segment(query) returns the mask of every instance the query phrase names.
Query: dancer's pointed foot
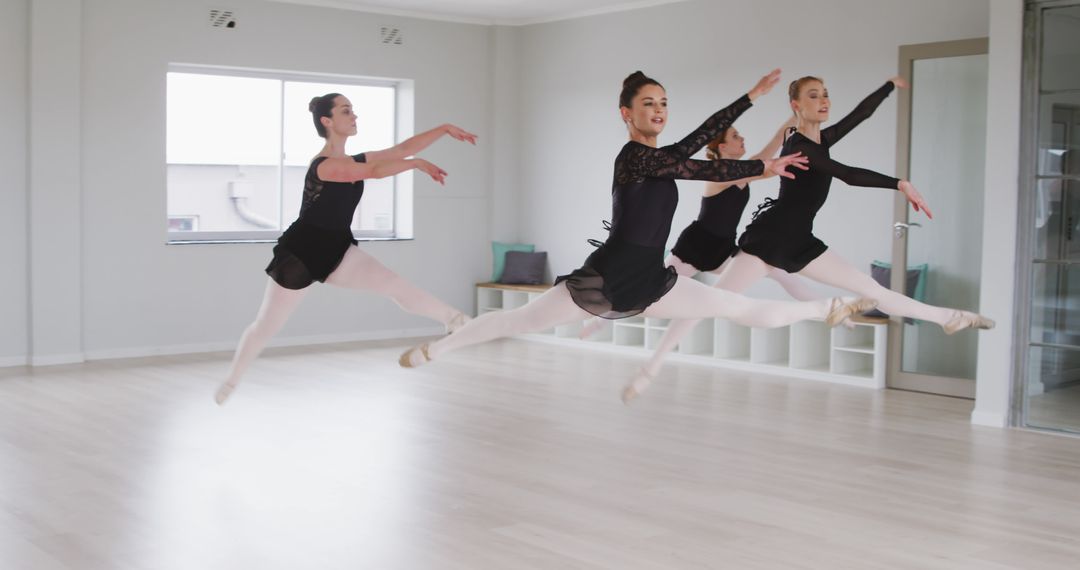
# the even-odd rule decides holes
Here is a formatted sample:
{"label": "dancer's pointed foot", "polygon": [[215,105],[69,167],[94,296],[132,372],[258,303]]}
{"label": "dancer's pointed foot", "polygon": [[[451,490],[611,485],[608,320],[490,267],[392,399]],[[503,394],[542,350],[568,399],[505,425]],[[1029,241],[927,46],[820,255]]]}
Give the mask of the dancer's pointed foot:
{"label": "dancer's pointed foot", "polygon": [[973,312],[957,310],[951,319],[943,325],[944,332],[950,335],[967,328],[971,328],[987,330],[994,328],[996,324],[993,320]]}
{"label": "dancer's pointed foot", "polygon": [[448,334],[451,334],[462,327],[472,319],[463,312],[459,312],[446,323],[446,329]]}
{"label": "dancer's pointed foot", "polygon": [[631,380],[624,388],[621,394],[621,398],[624,404],[627,405],[648,389],[651,384],[656,378],[643,369],[639,369],[635,375]]}
{"label": "dancer's pointed foot", "polygon": [[599,317],[595,317],[586,321],[579,335],[579,339],[584,340],[588,339],[605,326],[604,320]]}
{"label": "dancer's pointed foot", "polygon": [[402,353],[399,359],[399,366],[406,368],[413,368],[418,367],[432,360],[429,354],[429,345],[426,343],[415,347],[411,348]]}
{"label": "dancer's pointed foot", "polygon": [[831,327],[836,326],[852,316],[859,315],[876,307],[878,303],[876,300],[865,298],[859,298],[855,299],[849,298],[836,297],[831,300],[829,313],[826,319],[826,323]]}
{"label": "dancer's pointed foot", "polygon": [[235,390],[238,384],[237,382],[225,381],[219,387],[214,398],[216,403],[220,406],[224,405],[225,403]]}

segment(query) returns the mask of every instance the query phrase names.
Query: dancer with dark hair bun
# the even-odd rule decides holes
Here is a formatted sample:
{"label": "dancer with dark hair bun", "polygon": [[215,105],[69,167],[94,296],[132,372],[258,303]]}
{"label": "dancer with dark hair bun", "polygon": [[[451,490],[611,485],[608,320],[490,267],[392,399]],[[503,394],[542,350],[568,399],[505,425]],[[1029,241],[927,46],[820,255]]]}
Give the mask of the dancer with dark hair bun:
{"label": "dancer with dark hair bun", "polygon": [[[674,268],[680,276],[692,277],[699,273],[721,274],[737,251],[736,238],[737,228],[750,197],[750,182],[771,177],[767,172],[756,178],[724,182],[706,182],[697,219],[682,231],[664,264]],[[745,140],[733,124],[723,130],[706,145],[707,159],[712,160],[741,160],[746,153]],[[781,270],[773,270],[767,276],[778,282],[793,299],[806,301],[821,298],[807,284],[805,280]],[[781,147],[787,129],[795,126],[795,120],[791,119],[782,125],[762,150],[749,158],[755,160],[773,157]],[[584,326],[579,336],[584,339],[593,335],[606,321],[596,316]]]}
{"label": "dancer with dark hair bun", "polygon": [[269,276],[262,304],[255,320],[244,332],[227,377],[214,396],[218,404],[223,404],[236,388],[248,366],[286,322],[313,282],[318,281],[341,287],[372,292],[391,298],[407,312],[427,317],[444,324],[451,333],[469,320],[466,315],[413,285],[358,248],[351,229],[354,213],[364,191],[364,180],[385,178],[413,169],[424,172],[441,185],[445,183],[446,172],[428,161],[412,157],[445,135],[474,144],[477,136],[449,123],[422,133],[390,148],[350,156],[345,153],[346,140],[357,133],[356,117],[350,100],[336,92],[312,99],[309,105],[316,131],[327,143],[311,162],[306,175],[299,217],[280,237],[266,271]]}
{"label": "dancer with dark hair bun", "polygon": [[787,178],[794,175],[785,170],[789,166],[805,169],[805,158],[797,155],[748,161],[720,160],[695,160],[690,158],[752,105],[752,101],[770,90],[779,79],[779,69],[762,78],[748,94],[713,115],[680,142],[657,149],[657,138],[667,123],[667,96],[660,83],[638,71],[625,79],[618,103],[630,138],[615,159],[612,222],[608,239],[590,255],[582,267],[557,279],[554,287],[518,309],[484,314],[438,342],[414,347],[401,355],[401,366],[416,367],[458,348],[515,334],[546,329],[556,325],[583,320],[591,315],[612,319],[639,315],[664,318],[692,318],[707,316],[729,319],[748,326],[775,327],[806,319],[825,319],[833,325],[874,305],[869,300],[837,298],[806,302],[782,302],[751,299],[683,277],[663,263],[664,248],[678,199],[676,178],[721,182],[756,177],[767,171]]}

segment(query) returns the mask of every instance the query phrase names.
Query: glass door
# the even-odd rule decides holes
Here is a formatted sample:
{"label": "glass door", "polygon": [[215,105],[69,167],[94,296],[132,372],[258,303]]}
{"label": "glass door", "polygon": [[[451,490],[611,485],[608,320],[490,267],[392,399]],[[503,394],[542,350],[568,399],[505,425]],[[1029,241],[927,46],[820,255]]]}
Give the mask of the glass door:
{"label": "glass door", "polygon": [[[910,179],[925,197],[936,217],[932,220],[912,210],[902,195],[897,197],[893,227],[892,288],[931,305],[978,311],[982,246],[982,231],[987,102],[988,42],[984,39],[901,46],[901,74],[911,82],[910,90],[900,90],[898,177]],[[891,387],[974,399],[974,381],[977,358],[977,335],[968,330],[949,336],[935,323],[893,317],[890,322],[890,351],[887,384]]]}
{"label": "glass door", "polygon": [[1026,11],[1027,42],[1025,49],[1025,155],[1022,167],[1020,277],[1018,285],[1021,311],[1017,382],[1020,424],[1031,427],[1080,432],[1080,2],[1029,2]]}

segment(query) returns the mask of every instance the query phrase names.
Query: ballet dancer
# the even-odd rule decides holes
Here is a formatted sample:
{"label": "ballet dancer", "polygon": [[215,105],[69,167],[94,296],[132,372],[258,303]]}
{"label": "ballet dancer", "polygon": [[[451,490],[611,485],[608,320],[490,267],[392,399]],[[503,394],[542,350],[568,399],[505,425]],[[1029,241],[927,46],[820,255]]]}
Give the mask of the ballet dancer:
{"label": "ballet dancer", "polygon": [[[807,76],[792,82],[789,88],[790,105],[798,121],[797,129],[784,145],[783,153],[800,152],[809,159],[810,172],[782,180],[776,200],[767,199],[759,207],[751,223],[740,237],[738,251],[714,286],[735,292],[743,292],[753,283],[778,269],[877,300],[881,310],[891,315],[909,317],[938,323],[949,335],[966,328],[989,329],[995,325],[992,320],[972,312],[926,305],[882,286],[832,251],[813,234],[813,220],[825,201],[833,178],[838,178],[850,185],[894,189],[903,193],[916,212],[922,211],[931,219],[932,214],[922,196],[911,183],[864,169],[844,165],[830,158],[830,148],[873,113],[896,87],[906,88],[907,82],[901,77],[892,78],[862,101],[853,111],[834,125],[824,129],[820,126],[828,120],[831,105],[828,92],[821,78]],[[627,389],[634,397],[643,391],[656,376],[666,356],[697,321],[671,322],[654,354],[629,383]]]}
{"label": "ballet dancer", "polygon": [[307,171],[299,217],[279,238],[266,272],[269,276],[261,306],[254,322],[244,331],[227,377],[215,394],[215,402],[223,404],[236,388],[246,370],[272,336],[278,332],[303,298],[314,280],[340,287],[373,292],[390,298],[406,311],[442,322],[451,333],[470,319],[465,314],[413,285],[358,248],[351,229],[354,213],[363,193],[365,180],[385,178],[413,169],[424,172],[441,185],[445,183],[446,172],[428,161],[412,157],[445,135],[476,145],[476,135],[452,125],[447,124],[414,136],[391,148],[349,156],[344,151],[347,139],[357,133],[356,116],[348,98],[335,92],[311,100],[309,106],[317,134],[326,140],[324,147],[311,162]]}
{"label": "ballet dancer", "polygon": [[[664,264],[673,267],[680,276],[694,277],[699,272],[720,275],[737,250],[736,239],[737,227],[750,198],[749,187],[750,181],[771,177],[767,171],[762,177],[726,182],[706,182],[697,219],[683,230]],[[711,160],[739,160],[746,154],[745,140],[735,126],[729,126],[706,145],[707,158]],[[800,278],[778,269],[773,269],[767,276],[778,282],[790,296],[798,300],[812,300],[820,297]],[[780,127],[766,146],[749,160],[760,160],[774,156],[781,147],[786,131],[796,125],[794,117]],[[594,317],[583,328],[578,337],[584,339],[590,337],[606,323],[605,319]]]}
{"label": "ballet dancer", "polygon": [[752,101],[768,92],[779,79],[779,70],[772,71],[733,104],[715,113],[685,138],[672,145],[656,148],[657,138],[666,125],[668,114],[666,90],[655,80],[638,71],[625,79],[618,106],[630,138],[615,159],[612,222],[608,239],[589,256],[582,267],[557,279],[553,287],[521,308],[484,314],[447,337],[405,351],[398,362],[405,367],[416,367],[459,348],[505,336],[546,329],[556,325],[584,320],[591,315],[612,319],[639,315],[664,318],[690,318],[705,315],[728,319],[748,326],[775,327],[806,319],[825,319],[832,325],[875,304],[871,300],[838,298],[805,302],[784,302],[752,299],[726,291],[714,289],[692,279],[679,276],[674,269],[663,264],[664,249],[679,196],[674,179],[703,180],[721,182],[755,177],[767,170],[780,176],[793,177],[786,167],[804,168],[805,158],[796,154],[773,159],[746,161],[720,160],[695,160],[690,158],[752,105]]}

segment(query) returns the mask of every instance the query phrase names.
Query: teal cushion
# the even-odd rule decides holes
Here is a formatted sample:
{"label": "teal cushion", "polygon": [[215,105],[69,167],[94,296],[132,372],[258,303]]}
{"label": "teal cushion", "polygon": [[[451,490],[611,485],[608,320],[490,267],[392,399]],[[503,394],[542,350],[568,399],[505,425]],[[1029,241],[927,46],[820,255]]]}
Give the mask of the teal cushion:
{"label": "teal cushion", "polygon": [[[924,264],[909,266],[908,271],[906,289],[906,294],[917,301],[925,302],[926,278],[928,270],[928,264]],[[871,262],[872,276],[882,284],[886,288],[890,287],[891,271],[891,263],[875,260]],[[881,277],[884,279],[879,279],[879,271]]]}
{"label": "teal cushion", "polygon": [[505,256],[508,251],[534,252],[535,248],[534,244],[514,244],[492,241],[493,261],[493,267],[492,282],[499,282],[502,277],[505,266]]}

